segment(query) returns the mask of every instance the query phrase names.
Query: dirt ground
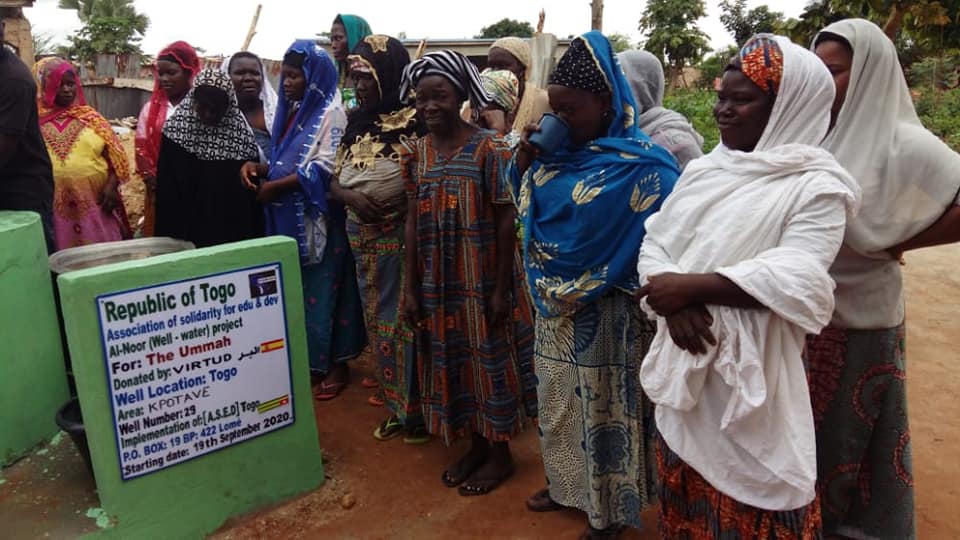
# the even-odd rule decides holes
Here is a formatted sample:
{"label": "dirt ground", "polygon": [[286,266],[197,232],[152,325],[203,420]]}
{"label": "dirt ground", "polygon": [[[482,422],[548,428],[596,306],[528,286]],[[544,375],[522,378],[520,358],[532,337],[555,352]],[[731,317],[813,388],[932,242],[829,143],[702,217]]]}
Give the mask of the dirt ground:
{"label": "dirt ground", "polygon": [[[316,404],[316,420],[329,478],[320,489],[286,503],[229,521],[212,537],[217,539],[306,538],[406,539],[463,538],[573,539],[585,525],[583,515],[573,510],[549,514],[533,514],[524,509],[523,499],[545,484],[535,430],[529,429],[512,446],[518,472],[509,482],[487,497],[465,498],[440,483],[441,470],[465,450],[461,444],[448,449],[436,440],[424,446],[407,446],[397,439],[383,443],[374,440],[371,433],[386,413],[365,403],[369,392],[357,384],[370,367],[361,361],[353,370],[350,387],[337,400]],[[960,273],[960,245],[910,253],[907,257],[908,345],[908,383],[918,530],[920,539],[960,539],[960,520],[955,518],[960,505],[960,399],[960,373],[953,339],[960,334]],[[70,538],[97,528],[86,512],[97,504],[90,480],[76,470],[81,464],[67,439],[0,473],[0,538]],[[645,531],[628,531],[624,539],[655,539],[655,512],[647,511]]]}

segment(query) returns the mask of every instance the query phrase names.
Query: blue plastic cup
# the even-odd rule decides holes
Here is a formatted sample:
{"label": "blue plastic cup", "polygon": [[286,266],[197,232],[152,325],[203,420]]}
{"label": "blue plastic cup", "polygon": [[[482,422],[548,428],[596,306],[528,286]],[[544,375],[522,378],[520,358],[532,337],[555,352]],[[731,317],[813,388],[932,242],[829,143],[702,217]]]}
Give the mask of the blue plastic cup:
{"label": "blue plastic cup", "polygon": [[560,149],[568,143],[569,133],[570,129],[567,123],[557,115],[552,113],[544,113],[540,120],[539,125],[540,130],[531,134],[528,141],[539,149],[541,155],[548,156]]}

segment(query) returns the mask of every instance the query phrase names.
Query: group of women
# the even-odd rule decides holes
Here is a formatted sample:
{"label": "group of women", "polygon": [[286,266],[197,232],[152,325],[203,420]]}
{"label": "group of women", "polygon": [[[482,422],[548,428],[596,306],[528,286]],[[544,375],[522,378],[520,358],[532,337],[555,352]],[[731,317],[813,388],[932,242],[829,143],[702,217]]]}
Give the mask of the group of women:
{"label": "group of women", "polygon": [[[277,233],[296,239],[301,262],[310,360],[317,400],[334,399],[350,379],[347,364],[368,346],[376,360],[370,402],[389,410],[373,437],[413,444],[470,438],[469,451],[442,471],[441,482],[466,497],[489,493],[514,473],[509,443],[535,417],[548,484],[525,502],[531,512],[581,509],[589,522],[581,538],[614,538],[626,527],[641,527],[641,511],[657,503],[664,538],[912,538],[915,528],[904,380],[904,308],[900,267],[903,251],[960,240],[960,158],[919,124],[892,42],[872,22],[838,21],[817,35],[813,52],[775,35],[755,35],[723,72],[714,111],[722,144],[702,156],[702,139],[683,117],[662,107],[663,69],[654,56],[634,51],[616,55],[604,36],[592,31],[572,41],[542,90],[527,82],[531,49],[519,38],[495,41],[483,73],[458,52],[440,51],[412,60],[398,39],[372,33],[363,18],[340,14],[331,29],[332,57],[313,41],[295,41],[283,58],[279,97],[271,90],[258,57],[239,52],[217,70],[202,70],[193,48],[176,42],[157,56],[156,89],[138,125],[137,168],[155,201],[147,230],[205,246]],[[116,190],[130,172],[110,126],[84,103],[76,72],[65,60],[37,64],[41,125],[58,175],[56,209],[58,247],[122,238],[130,233]],[[547,155],[530,142],[541,114],[552,109],[570,128],[566,143]]]}

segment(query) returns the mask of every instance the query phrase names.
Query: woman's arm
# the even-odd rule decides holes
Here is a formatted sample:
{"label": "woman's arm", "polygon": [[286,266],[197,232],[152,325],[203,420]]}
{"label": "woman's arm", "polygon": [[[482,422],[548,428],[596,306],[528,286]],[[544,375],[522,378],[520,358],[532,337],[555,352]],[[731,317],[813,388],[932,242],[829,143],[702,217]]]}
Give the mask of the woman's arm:
{"label": "woman's arm", "polygon": [[887,250],[894,259],[900,259],[904,252],[923,248],[960,242],[960,205],[953,205],[932,225],[915,236],[903,242],[892,247]]}
{"label": "woman's arm", "polygon": [[490,308],[490,320],[492,325],[496,326],[509,318],[511,310],[510,294],[513,289],[513,273],[514,257],[516,246],[516,231],[515,227],[516,211],[512,205],[502,204],[495,204],[494,209],[496,236],[496,284]]}
{"label": "woman's arm", "polygon": [[411,195],[408,199],[408,208],[404,231],[405,253],[404,316],[408,325],[415,327],[419,326],[421,320],[420,293],[420,288],[421,279],[419,271],[419,261],[417,235],[417,199]]}

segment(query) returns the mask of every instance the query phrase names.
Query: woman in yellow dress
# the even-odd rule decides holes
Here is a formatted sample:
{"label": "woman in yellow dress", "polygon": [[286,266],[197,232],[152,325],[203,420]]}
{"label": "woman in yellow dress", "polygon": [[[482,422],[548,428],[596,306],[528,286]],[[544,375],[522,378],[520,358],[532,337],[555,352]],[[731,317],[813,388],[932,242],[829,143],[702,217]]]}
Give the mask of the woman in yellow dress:
{"label": "woman in yellow dress", "polygon": [[122,145],[107,121],[91,107],[86,105],[75,68],[68,61],[57,58],[48,58],[37,63],[34,68],[38,91],[38,104],[40,129],[52,161],[55,186],[53,212],[55,250],[109,241],[115,241],[130,237],[130,231],[119,191],[119,183],[129,180],[129,164]]}

